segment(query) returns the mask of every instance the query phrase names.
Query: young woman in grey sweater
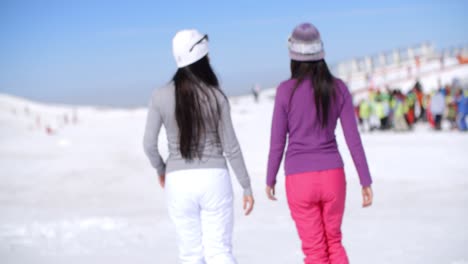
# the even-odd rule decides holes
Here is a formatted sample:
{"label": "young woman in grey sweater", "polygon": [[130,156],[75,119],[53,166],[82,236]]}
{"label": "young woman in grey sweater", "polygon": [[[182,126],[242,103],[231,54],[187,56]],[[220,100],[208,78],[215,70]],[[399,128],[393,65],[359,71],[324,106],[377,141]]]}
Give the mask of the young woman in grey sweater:
{"label": "young woman in grey sweater", "polygon": [[[230,176],[227,168],[226,157],[243,189],[243,205],[246,215],[250,214],[254,205],[249,176],[245,166],[241,150],[232,125],[229,102],[219,87],[217,78],[210,65],[208,57],[208,37],[195,30],[181,30],[173,38],[173,51],[178,69],[170,84],[154,91],[150,101],[144,139],[144,149],[152,165],[157,171],[160,183],[165,190],[169,214],[176,228],[180,263],[232,264],[236,262],[232,254],[231,246],[233,223],[233,196]],[[158,142],[160,128],[164,125],[170,154],[165,162],[159,153]]]}

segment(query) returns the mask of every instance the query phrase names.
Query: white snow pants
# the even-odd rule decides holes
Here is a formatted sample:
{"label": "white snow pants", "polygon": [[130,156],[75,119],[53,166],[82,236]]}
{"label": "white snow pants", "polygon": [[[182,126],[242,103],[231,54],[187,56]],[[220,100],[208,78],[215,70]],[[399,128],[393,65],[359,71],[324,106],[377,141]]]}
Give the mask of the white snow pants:
{"label": "white snow pants", "polygon": [[165,187],[168,206],[169,215],[175,225],[179,250],[180,264],[235,264],[236,262],[232,254],[233,208],[233,197],[231,180],[227,169],[213,169],[194,169],[177,171],[169,173],[166,177]]}

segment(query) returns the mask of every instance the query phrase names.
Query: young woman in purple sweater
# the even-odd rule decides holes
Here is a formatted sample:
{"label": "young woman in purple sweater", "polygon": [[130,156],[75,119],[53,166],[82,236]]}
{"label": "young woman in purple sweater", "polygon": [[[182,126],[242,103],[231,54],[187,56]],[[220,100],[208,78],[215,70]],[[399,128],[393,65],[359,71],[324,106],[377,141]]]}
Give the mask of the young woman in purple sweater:
{"label": "young woman in purple sweater", "polygon": [[371,206],[373,197],[371,186],[372,182],[356,122],[351,95],[346,85],[339,79],[332,76],[324,59],[324,48],[318,31],[312,24],[304,23],[295,28],[289,40],[289,53],[291,60],[291,78],[281,83],[276,94],[271,133],[271,140],[268,164],[266,192],[270,200],[275,200],[275,190],[276,178],[286,144],[288,143],[285,161],[286,187],[288,204],[302,243],[302,249],[305,255],[304,263],[348,263],[348,258],[342,243],[341,227],[345,204],[346,184],[343,161],[338,150],[335,134],[337,120],[340,119],[346,142],[350,151],[362,185],[363,207]]}

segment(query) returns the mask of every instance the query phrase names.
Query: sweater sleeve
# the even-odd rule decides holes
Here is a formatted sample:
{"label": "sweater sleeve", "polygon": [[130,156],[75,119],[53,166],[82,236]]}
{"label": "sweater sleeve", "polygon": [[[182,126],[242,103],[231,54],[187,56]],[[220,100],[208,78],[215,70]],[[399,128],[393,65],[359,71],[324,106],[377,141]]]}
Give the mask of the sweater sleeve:
{"label": "sweater sleeve", "polygon": [[357,125],[352,101],[352,97],[347,87],[343,82],[339,81],[343,95],[343,101],[342,108],[340,114],[340,120],[346,142],[356,168],[360,179],[360,183],[363,187],[370,186],[372,182],[363,146],[361,140]]}
{"label": "sweater sleeve", "polygon": [[283,100],[278,87],[275,99],[272,121],[270,143],[270,147],[268,160],[267,173],[267,177],[266,184],[271,187],[275,187],[277,174],[282,160],[288,131],[286,106],[284,105]]}
{"label": "sweater sleeve", "polygon": [[146,124],[144,135],[143,144],[144,150],[153,167],[156,169],[159,176],[165,175],[165,170],[166,166],[159,152],[158,146],[158,142],[160,129],[162,125],[162,119],[161,114],[154,100],[154,96],[152,96],[148,109],[147,119]]}
{"label": "sweater sleeve", "polygon": [[250,178],[247,171],[242,152],[235,133],[232,122],[229,104],[227,100],[223,100],[221,107],[221,120],[219,129],[220,139],[222,146],[224,152],[234,172],[239,183],[244,191],[244,195],[252,195],[251,185]]}

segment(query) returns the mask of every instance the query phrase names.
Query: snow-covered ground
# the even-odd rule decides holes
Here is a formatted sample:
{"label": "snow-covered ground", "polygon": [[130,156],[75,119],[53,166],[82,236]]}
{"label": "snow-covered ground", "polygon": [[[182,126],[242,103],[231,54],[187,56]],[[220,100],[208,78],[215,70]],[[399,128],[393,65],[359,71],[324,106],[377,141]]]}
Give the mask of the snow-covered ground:
{"label": "snow-covered ground", "polygon": [[[47,106],[0,94],[0,263],[149,263],[168,264],[177,263],[177,251],[173,227],[166,213],[164,191],[158,186],[156,174],[142,152],[142,139],[146,109],[125,110],[88,108],[77,108],[78,123],[65,125],[61,118],[66,114],[71,115],[73,109],[66,106]],[[343,226],[344,240],[351,262],[360,264],[431,263],[468,264],[468,134],[451,131],[434,132],[422,124],[413,132],[397,134],[392,132],[367,134],[362,135],[374,181],[375,203],[370,209],[362,209],[358,178],[341,132],[337,131],[338,142],[346,165],[348,186],[347,207]],[[236,200],[236,216],[234,251],[240,264],[282,264],[301,263],[302,255],[298,238],[287,207],[284,190],[284,175],[280,175],[277,190],[279,202],[270,202],[264,195],[265,175],[272,107],[272,93],[264,93],[258,105],[249,97],[232,98],[232,112],[235,126],[251,176],[257,205],[252,215],[248,217],[243,216],[241,208],[241,189],[233,177]],[[54,135],[48,135],[36,125],[36,115],[41,115],[42,128],[47,122],[53,123]],[[165,146],[164,134],[160,145]]]}

